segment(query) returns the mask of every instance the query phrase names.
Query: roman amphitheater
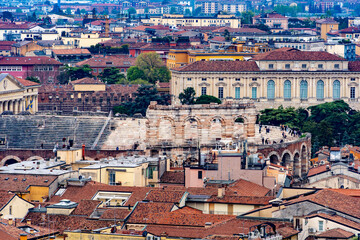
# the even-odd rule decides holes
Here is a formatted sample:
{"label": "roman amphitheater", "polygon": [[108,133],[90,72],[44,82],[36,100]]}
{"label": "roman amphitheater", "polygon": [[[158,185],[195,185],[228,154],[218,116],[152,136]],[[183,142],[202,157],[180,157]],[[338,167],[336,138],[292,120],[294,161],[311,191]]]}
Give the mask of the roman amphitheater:
{"label": "roman amphitheater", "polygon": [[[73,147],[80,147],[85,144],[87,152],[116,156],[117,154],[142,153],[154,155],[167,155],[173,159],[185,160],[193,155],[199,147],[203,153],[218,146],[220,142],[247,143],[249,153],[261,153],[265,158],[269,158],[272,163],[291,167],[298,176],[307,172],[311,146],[311,136],[293,137],[289,135],[285,140],[280,129],[276,127],[270,127],[270,132],[266,133],[264,129],[259,134],[259,127],[256,123],[257,111],[253,102],[236,102],[228,101],[223,104],[170,106],[158,105],[153,101],[148,108],[146,118],[101,116],[65,116],[37,114],[38,115],[0,115],[0,158],[2,164],[8,164],[12,161],[24,161],[30,158],[45,158],[51,156],[54,146],[63,147],[65,142],[73,142]],[[263,144],[262,138],[270,140],[272,144]]]}

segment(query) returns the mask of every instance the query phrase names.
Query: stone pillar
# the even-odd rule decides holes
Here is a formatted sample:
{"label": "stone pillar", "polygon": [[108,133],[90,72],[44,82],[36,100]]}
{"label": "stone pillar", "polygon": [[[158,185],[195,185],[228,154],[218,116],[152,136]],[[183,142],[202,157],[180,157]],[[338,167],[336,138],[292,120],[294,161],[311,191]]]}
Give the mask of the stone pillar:
{"label": "stone pillar", "polygon": [[12,111],[13,111],[13,101],[11,101],[13,100],[9,101],[9,106],[8,107],[9,109],[7,110]]}
{"label": "stone pillar", "polygon": [[13,109],[14,114],[20,113],[18,111],[18,100],[15,100],[13,104],[14,111]]}
{"label": "stone pillar", "polygon": [[0,101],[0,115],[3,111],[3,102]]}

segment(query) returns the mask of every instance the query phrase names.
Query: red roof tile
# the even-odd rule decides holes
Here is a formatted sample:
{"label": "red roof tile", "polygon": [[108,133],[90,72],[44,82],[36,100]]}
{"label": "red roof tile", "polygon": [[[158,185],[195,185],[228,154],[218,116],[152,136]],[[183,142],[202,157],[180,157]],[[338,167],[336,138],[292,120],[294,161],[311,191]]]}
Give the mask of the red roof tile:
{"label": "red roof tile", "polygon": [[211,39],[209,40],[212,41],[221,42],[225,42],[226,41],[225,37],[220,36],[216,36]]}
{"label": "red roof tile", "polygon": [[101,215],[100,219],[103,220],[113,220],[114,222],[114,219],[122,221],[131,213],[131,210],[122,208],[108,208],[110,209],[106,209],[104,213]]}
{"label": "red roof tile", "polygon": [[69,82],[73,85],[80,84],[105,84],[99,80],[93,78],[87,77],[84,78],[76,80]]}
{"label": "red roof tile", "polygon": [[343,58],[327,52],[315,51],[312,52],[308,51],[300,51],[296,49],[293,49],[285,48],[283,49],[279,49],[256,55],[252,58],[252,60],[257,61],[270,61],[268,60],[275,61],[345,61],[345,59]]}
{"label": "red roof tile", "polygon": [[310,177],[318,174],[321,173],[328,171],[331,171],[329,170],[331,169],[327,170],[327,165],[323,165],[309,169],[308,175],[306,176]]}
{"label": "red roof tile", "polygon": [[185,196],[185,191],[180,191],[162,190],[153,189],[155,190],[150,190],[147,194],[144,200],[145,200],[153,202],[157,202],[176,203],[180,203],[180,202]]}
{"label": "red roof tile", "polygon": [[62,63],[52,58],[40,56],[41,57],[1,57],[0,60],[0,66],[9,65],[54,65],[62,65]]}
{"label": "red roof tile", "polygon": [[134,208],[132,213],[127,221],[130,223],[152,223],[158,219],[155,218],[159,217],[165,213],[169,212],[173,209],[174,205],[173,203],[155,202],[138,202]]}
{"label": "red roof tile", "polygon": [[166,171],[161,177],[161,183],[181,184],[183,185],[185,181],[185,176],[183,171]]}
{"label": "red roof tile", "polygon": [[307,215],[306,218],[310,218],[319,217],[327,220],[332,221],[345,226],[355,229],[360,230],[360,223],[355,222],[348,219],[340,216],[338,215],[332,215],[324,213],[314,213],[316,214]]}
{"label": "red roof tile", "polygon": [[57,178],[57,176],[34,175],[24,174],[0,174],[0,190],[5,190],[15,192],[25,192],[29,186],[48,186],[54,182]]}
{"label": "red roof tile", "polygon": [[98,55],[86,60],[80,62],[76,64],[77,66],[88,65],[91,67],[127,67],[134,66],[135,64],[136,58],[132,58],[124,55],[112,55],[102,56]]}
{"label": "red roof tile", "polygon": [[71,214],[71,215],[86,216],[90,216],[100,204],[101,202],[102,201],[90,200],[81,200],[78,204],[78,205],[75,209]]}
{"label": "red roof tile", "polygon": [[189,64],[184,67],[177,69],[177,71],[182,72],[252,72],[259,71],[259,69],[256,63],[251,61],[198,61],[193,63]]}
{"label": "red roof tile", "polygon": [[356,72],[360,72],[360,61],[349,61],[348,66],[349,71]]}
{"label": "red roof tile", "polygon": [[360,189],[329,189],[329,190],[337,192],[343,194],[354,197],[360,197]]}
{"label": "red roof tile", "polygon": [[243,179],[240,179],[229,185],[226,189],[226,194],[231,194],[239,196],[246,196],[263,197],[268,196],[270,193],[270,189],[267,188],[257,184]]}
{"label": "red roof tile", "polygon": [[355,235],[354,233],[350,232],[344,230],[339,228],[334,228],[336,229],[331,229],[327,231],[317,234],[315,238],[338,239],[348,239],[354,237]]}
{"label": "red roof tile", "polygon": [[76,48],[78,49],[54,49],[52,50],[54,54],[59,55],[79,55],[84,54],[89,55],[91,54],[88,49],[80,49]]}
{"label": "red roof tile", "polygon": [[289,238],[290,238],[290,237],[295,235],[299,233],[300,232],[291,227],[282,227],[277,229],[277,233],[281,235],[284,238],[282,239]]}
{"label": "red roof tile", "polygon": [[24,79],[15,77],[17,81],[18,81],[23,85],[27,87],[30,86],[36,86],[41,84],[39,83],[38,83]]}

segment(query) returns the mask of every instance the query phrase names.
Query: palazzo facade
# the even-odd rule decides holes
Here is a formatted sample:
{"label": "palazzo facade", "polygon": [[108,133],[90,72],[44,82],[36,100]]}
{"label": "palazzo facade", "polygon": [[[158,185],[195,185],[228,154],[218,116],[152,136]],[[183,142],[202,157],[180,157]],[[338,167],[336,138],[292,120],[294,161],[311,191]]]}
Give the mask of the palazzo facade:
{"label": "palazzo facade", "polygon": [[359,109],[358,103],[360,92],[359,86],[360,78],[360,62],[350,62],[340,57],[324,52],[304,52],[293,49],[285,48],[257,55],[250,61],[202,61],[193,63],[179,69],[172,70],[171,88],[172,104],[180,104],[178,97],[181,92],[188,87],[194,87],[197,97],[204,95],[211,95],[223,99],[227,99],[231,98],[235,100],[250,99],[254,100],[256,105],[261,109],[271,107],[284,106],[305,107],[322,103],[341,99],[348,103],[354,108]]}
{"label": "palazzo facade", "polygon": [[15,114],[25,111],[29,112],[33,114],[38,111],[38,89],[40,86],[39,84],[34,82],[18,78],[16,78],[11,75],[7,73],[0,73],[0,114],[6,111],[11,111]]}

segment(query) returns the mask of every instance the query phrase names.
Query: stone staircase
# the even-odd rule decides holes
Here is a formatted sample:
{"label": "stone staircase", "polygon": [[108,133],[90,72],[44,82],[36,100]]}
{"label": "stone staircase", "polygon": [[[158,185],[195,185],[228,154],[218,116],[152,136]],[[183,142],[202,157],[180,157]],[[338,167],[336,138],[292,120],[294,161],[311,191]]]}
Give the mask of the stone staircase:
{"label": "stone staircase", "polygon": [[[34,116],[0,116],[0,133],[6,135],[7,145],[1,147],[14,148],[37,149],[41,148],[42,143],[44,149],[52,149],[57,142],[61,148],[63,144],[63,138],[74,140],[74,147],[81,147],[83,143],[89,148],[93,143],[106,122],[106,117],[90,117],[49,116],[45,116],[38,115]],[[100,149],[110,132],[110,128],[106,127],[103,132],[95,149]]]}

